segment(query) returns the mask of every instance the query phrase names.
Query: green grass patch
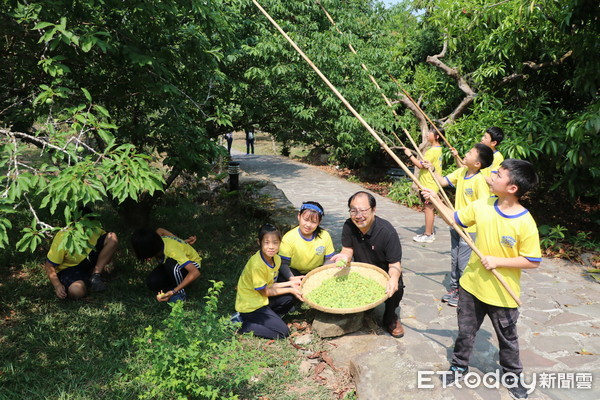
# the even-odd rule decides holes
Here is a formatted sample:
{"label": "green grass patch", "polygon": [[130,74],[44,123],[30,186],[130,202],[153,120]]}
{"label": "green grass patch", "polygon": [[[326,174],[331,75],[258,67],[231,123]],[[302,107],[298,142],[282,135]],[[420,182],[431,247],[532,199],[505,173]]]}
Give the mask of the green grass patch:
{"label": "green grass patch", "polygon": [[[119,235],[120,248],[114,259],[115,269],[107,278],[108,290],[102,293],[94,293],[79,301],[62,301],[56,297],[42,267],[49,240],[33,254],[18,253],[9,249],[0,256],[0,399],[136,399],[151,393],[158,380],[146,379],[142,382],[135,378],[151,372],[153,364],[166,354],[154,354],[139,343],[143,339],[149,340],[147,327],[152,326],[154,334],[174,326],[170,305],[157,302],[145,285],[145,277],[154,265],[140,263],[134,257],[128,241],[132,232],[110,208],[99,209],[105,229],[114,231]],[[154,213],[154,226],[164,227],[182,237],[194,234],[199,238],[194,246],[203,258],[201,276],[188,290],[189,300],[185,305],[185,329],[180,332],[206,334],[204,329],[233,313],[237,280],[248,258],[258,249],[255,238],[258,227],[269,219],[261,207],[261,198],[251,191],[213,196],[197,196],[199,189],[196,184],[187,184],[163,196]],[[260,360],[258,371],[252,379],[242,382],[234,388],[225,386],[227,396],[243,398],[327,399],[332,397],[330,391],[300,374],[297,367],[303,358],[288,340],[273,342],[255,338],[239,337],[238,347],[233,347],[238,354],[230,353],[220,367],[228,368],[216,383],[235,373],[240,360]],[[205,297],[212,286],[211,280],[224,282],[220,294],[216,299],[210,321],[201,326],[203,316],[207,315]],[[231,351],[227,336],[221,332],[214,340],[216,348]],[[208,388],[205,393],[190,390],[186,393],[190,399],[210,398]],[[191,346],[185,342],[173,346],[173,351],[184,351]],[[162,391],[162,398],[179,398],[174,388],[170,397]],[[196,386],[214,384],[207,381],[193,381]],[[320,341],[315,341],[314,351],[324,344]],[[305,318],[304,314],[297,313],[296,318]],[[301,385],[301,391],[289,389]]]}

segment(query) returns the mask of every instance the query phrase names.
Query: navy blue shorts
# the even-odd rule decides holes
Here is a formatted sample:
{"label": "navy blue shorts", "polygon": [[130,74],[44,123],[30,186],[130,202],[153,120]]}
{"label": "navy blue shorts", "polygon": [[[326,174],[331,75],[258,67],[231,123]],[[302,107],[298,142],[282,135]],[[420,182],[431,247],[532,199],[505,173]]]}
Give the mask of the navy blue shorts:
{"label": "navy blue shorts", "polygon": [[57,275],[61,283],[67,289],[73,283],[80,280],[84,282],[88,280],[95,266],[100,252],[104,246],[104,243],[107,233],[98,238],[95,248],[91,250],[86,259],[85,259],[77,265],[72,267],[69,267],[57,273]]}

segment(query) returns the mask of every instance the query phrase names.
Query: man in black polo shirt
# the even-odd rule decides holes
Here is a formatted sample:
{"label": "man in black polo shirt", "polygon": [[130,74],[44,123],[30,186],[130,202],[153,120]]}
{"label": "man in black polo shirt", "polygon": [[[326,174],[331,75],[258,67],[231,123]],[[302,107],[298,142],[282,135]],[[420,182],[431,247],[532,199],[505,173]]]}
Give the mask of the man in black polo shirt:
{"label": "man in black polo shirt", "polygon": [[386,271],[390,276],[386,290],[388,297],[385,303],[385,310],[383,318],[383,326],[393,336],[398,338],[404,336],[404,330],[397,315],[396,310],[403,296],[404,290],[401,265],[402,250],[398,234],[389,222],[376,216],[376,200],[370,193],[359,191],[350,197],[348,201],[350,216],[343,226],[342,239],[342,251],[331,258],[334,263],[339,260],[350,261],[354,256],[354,261],[372,264]]}

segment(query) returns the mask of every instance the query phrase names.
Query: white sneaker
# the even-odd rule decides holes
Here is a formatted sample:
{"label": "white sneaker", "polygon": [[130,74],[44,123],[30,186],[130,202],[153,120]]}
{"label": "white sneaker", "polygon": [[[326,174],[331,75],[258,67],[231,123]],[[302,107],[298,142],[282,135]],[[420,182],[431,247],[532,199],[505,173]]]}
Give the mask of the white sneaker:
{"label": "white sneaker", "polygon": [[415,240],[416,242],[425,243],[431,243],[435,241],[435,234],[430,234],[432,235],[421,235],[414,238],[412,239]]}
{"label": "white sneaker", "polygon": [[418,242],[420,242],[421,238],[425,235],[421,234],[417,234],[419,235],[413,236],[413,241]]}

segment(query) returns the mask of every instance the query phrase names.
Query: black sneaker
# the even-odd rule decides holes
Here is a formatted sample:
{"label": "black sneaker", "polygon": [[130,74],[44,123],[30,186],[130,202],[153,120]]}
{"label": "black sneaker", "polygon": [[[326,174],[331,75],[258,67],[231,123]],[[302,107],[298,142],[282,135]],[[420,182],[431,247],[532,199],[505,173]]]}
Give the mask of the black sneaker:
{"label": "black sneaker", "polygon": [[504,379],[505,384],[507,389],[508,389],[509,393],[513,399],[528,399],[528,393],[527,389],[523,386],[522,381],[520,376],[513,373],[509,373]]}
{"label": "black sneaker", "polygon": [[461,381],[468,372],[468,367],[460,367],[452,365],[447,372],[440,375],[440,378],[442,382],[442,387],[454,386],[457,382]]}
{"label": "black sneaker", "polygon": [[92,274],[89,280],[90,290],[95,292],[99,292],[104,291],[108,288],[102,279],[100,274],[99,273],[95,273],[93,274]]}

